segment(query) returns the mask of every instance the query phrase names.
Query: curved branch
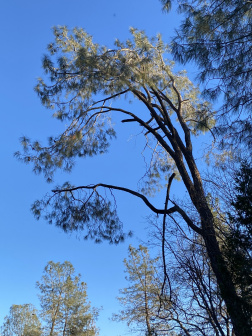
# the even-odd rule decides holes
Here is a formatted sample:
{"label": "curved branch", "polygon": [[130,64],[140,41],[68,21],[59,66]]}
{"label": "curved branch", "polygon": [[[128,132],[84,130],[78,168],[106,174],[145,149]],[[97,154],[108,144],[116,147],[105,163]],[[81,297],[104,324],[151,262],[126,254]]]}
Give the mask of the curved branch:
{"label": "curved branch", "polygon": [[174,110],[176,113],[177,109],[176,107],[169,98],[159,89],[158,88],[158,93],[162,96],[163,100],[164,100],[169,104],[173,111]]}
{"label": "curved branch", "polygon": [[178,212],[182,217],[190,228],[197,233],[201,235],[203,235],[203,233],[202,229],[195,225],[193,222],[185,212],[184,210],[177,205],[174,201],[170,200],[174,205],[174,211],[172,212]]}
{"label": "curved branch", "polygon": [[102,110],[102,109],[106,109],[106,111],[100,111],[92,114],[88,120],[92,119],[95,115],[97,115],[101,113],[106,113],[112,111],[116,111],[128,115],[132,117],[132,119],[126,119],[122,120],[123,123],[128,122],[134,121],[138,122],[141,126],[148,130],[148,134],[149,133],[153,134],[154,138],[155,136],[161,144],[169,153],[173,158],[174,153],[172,150],[159,134],[157,133],[155,129],[154,129],[148,124],[151,122],[152,118],[146,122],[145,122],[140,118],[133,113],[129,111],[119,108],[102,105],[102,106],[93,107],[86,110],[88,111],[85,112],[95,111],[99,109]]}
{"label": "curved branch", "polygon": [[[165,211],[165,213],[163,217],[163,223],[162,242],[162,256],[163,262],[164,278],[161,291],[161,295],[163,296],[166,280],[168,280],[169,288],[170,292],[170,296],[169,300],[171,301],[172,300],[171,295],[172,292],[170,279],[168,274],[167,271],[166,267],[165,248],[165,238],[166,222],[166,218],[167,214]],[[166,196],[165,203],[165,210],[166,212],[167,211],[169,199],[171,185],[174,178],[176,174],[174,172],[170,177],[168,183]]]}
{"label": "curved branch", "polygon": [[[154,88],[151,88],[154,94],[158,100],[161,106],[161,112],[165,120],[170,131],[173,135],[174,137],[175,129],[172,123],[168,113],[166,109],[160,96],[160,94],[161,90],[156,91]],[[176,109],[175,106],[172,106],[173,109],[176,113]]]}
{"label": "curved branch", "polygon": [[190,131],[182,115],[181,108],[182,110],[182,105],[183,101],[181,95],[176,86],[174,77],[170,75],[170,78],[172,82],[172,87],[176,94],[178,99],[178,107],[175,111],[177,115],[179,122],[184,132],[185,137],[186,147],[191,153],[192,150],[192,145],[191,140]]}
{"label": "curved branch", "polygon": [[[52,190],[53,193],[57,194],[63,192],[70,192],[82,189],[95,190],[99,187],[116,190],[123,191],[135,196],[143,200],[143,201],[155,214],[169,215],[175,212],[178,212],[182,217],[190,228],[197,233],[201,235],[202,235],[202,229],[196,226],[183,209],[180,208],[175,202],[170,200],[174,205],[174,206],[168,209],[166,204],[164,209],[157,209],[154,205],[150,203],[148,199],[142,194],[133,190],[123,187],[112,185],[102,183],[98,183],[98,184],[74,187],[71,188],[57,189]],[[169,181],[168,188],[168,192],[170,187],[171,183],[171,182],[175,175],[174,174],[170,177]]]}
{"label": "curved branch", "polygon": [[98,183],[98,184],[84,186],[80,186],[71,188],[57,189],[51,191],[55,193],[55,194],[63,192],[71,192],[76,190],[85,189],[90,189],[95,190],[96,188],[101,187],[109,189],[118,190],[126,192],[142,199],[147,206],[154,212],[157,214],[168,214],[168,215],[175,212],[176,211],[176,206],[172,207],[169,209],[158,209],[151,204],[147,198],[143,195],[133,190],[127,188],[106,184],[102,183]]}
{"label": "curved branch", "polygon": [[125,90],[113,95],[98,101],[93,104],[93,105],[98,104],[98,103],[107,101],[114,98],[118,96],[126,93],[130,91],[130,89],[127,89]]}
{"label": "curved branch", "polygon": [[[140,100],[144,103],[148,110],[150,111],[151,117],[153,117],[168,139],[172,144],[172,139],[170,134],[163,123],[153,107],[152,106],[145,98],[145,97],[141,91],[133,90],[132,91],[136,96]],[[174,160],[174,157],[175,153],[174,152],[164,139],[150,127],[148,128],[144,125],[142,125],[146,128],[153,134],[161,145],[171,156]]]}

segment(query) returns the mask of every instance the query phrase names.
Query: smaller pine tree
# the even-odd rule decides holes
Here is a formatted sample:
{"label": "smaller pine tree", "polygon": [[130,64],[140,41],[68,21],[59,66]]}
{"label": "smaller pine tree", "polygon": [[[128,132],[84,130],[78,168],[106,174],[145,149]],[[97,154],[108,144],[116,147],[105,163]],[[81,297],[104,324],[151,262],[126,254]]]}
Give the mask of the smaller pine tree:
{"label": "smaller pine tree", "polygon": [[45,323],[46,333],[51,336],[61,335],[64,336],[94,336],[98,333],[94,322],[97,312],[90,308],[90,304],[87,300],[86,284],[80,280],[80,275],[75,275],[75,270],[71,263],[66,261],[63,263],[55,263],[51,261],[46,265],[41,281],[36,283],[40,291],[39,296],[42,310],[41,312],[41,316]]}

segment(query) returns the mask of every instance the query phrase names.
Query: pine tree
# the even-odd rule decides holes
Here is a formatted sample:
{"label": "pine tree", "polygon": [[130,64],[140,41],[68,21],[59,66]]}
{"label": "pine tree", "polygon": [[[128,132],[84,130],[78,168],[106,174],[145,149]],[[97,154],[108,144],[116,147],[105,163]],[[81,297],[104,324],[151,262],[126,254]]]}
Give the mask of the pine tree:
{"label": "pine tree", "polygon": [[252,96],[252,65],[251,61],[252,47],[252,10],[251,1],[247,0],[218,0],[214,1],[196,0],[185,0],[179,1],[161,0],[165,10],[169,12],[172,2],[177,3],[179,12],[183,13],[183,17],[182,22],[173,43],[173,54],[175,58],[184,64],[191,61],[195,61],[199,69],[198,79],[207,85],[204,93],[208,98],[215,100],[218,98],[218,105],[221,97],[225,99],[219,114],[220,120],[218,131],[221,137],[223,144],[228,143],[241,142],[246,144],[248,149],[252,146],[252,122],[251,118]]}
{"label": "pine tree", "polygon": [[245,303],[246,311],[247,315],[252,319],[252,167],[248,160],[241,162],[240,169],[236,171],[234,179],[234,193],[233,200],[230,206],[231,211],[228,213],[229,217],[229,229],[226,240],[225,250],[232,274],[233,280],[239,291],[241,298]]}
{"label": "pine tree", "polygon": [[119,313],[114,315],[114,319],[119,321],[124,320],[127,322],[128,326],[137,326],[140,331],[144,332],[148,335],[160,335],[167,332],[169,327],[166,323],[162,321],[161,314],[162,307],[160,295],[161,295],[162,282],[159,277],[158,264],[159,258],[151,258],[147,248],[139,244],[139,248],[135,248],[129,245],[128,258],[124,260],[126,277],[129,284],[129,286],[121,290],[118,299],[123,309]]}
{"label": "pine tree", "polygon": [[86,284],[80,280],[80,275],[74,275],[75,270],[70,262],[56,263],[50,261],[46,266],[41,281],[36,283],[40,291],[41,317],[45,323],[45,330],[47,335],[54,336],[72,336],[92,336],[97,335],[97,330],[94,323],[96,312],[90,308],[90,304],[87,301]]}

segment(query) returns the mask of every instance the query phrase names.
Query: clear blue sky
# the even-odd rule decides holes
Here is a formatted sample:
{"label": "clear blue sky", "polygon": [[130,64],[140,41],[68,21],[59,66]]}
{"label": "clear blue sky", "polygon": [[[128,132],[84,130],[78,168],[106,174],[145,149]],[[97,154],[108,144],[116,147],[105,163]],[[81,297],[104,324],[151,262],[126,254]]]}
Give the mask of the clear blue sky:
{"label": "clear blue sky", "polygon": [[[106,244],[96,245],[91,242],[86,242],[67,235],[42,220],[38,222],[34,219],[30,211],[30,206],[34,200],[42,197],[52,186],[45,183],[42,176],[34,176],[30,167],[22,164],[14,159],[13,154],[19,147],[18,139],[25,134],[34,139],[43,139],[52,134],[57,126],[50,116],[49,112],[42,107],[33,89],[36,83],[36,78],[42,75],[41,60],[47,45],[53,38],[51,28],[55,25],[66,25],[70,28],[77,26],[85,28],[94,38],[96,42],[112,46],[116,37],[124,41],[129,35],[128,30],[130,26],[145,30],[149,36],[161,32],[167,42],[173,34],[173,29],[179,21],[177,14],[164,15],[161,11],[161,3],[157,0],[129,0],[125,1],[111,0],[67,0],[10,0],[1,2],[0,8],[1,78],[0,84],[1,106],[1,159],[0,174],[1,178],[0,207],[1,218],[0,237],[0,325],[12,304],[34,303],[38,308],[37,292],[35,282],[40,279],[44,267],[49,260],[60,261],[69,260],[87,283],[89,298],[93,306],[103,307],[98,324],[101,336],[109,336],[126,335],[128,330],[125,326],[108,320],[113,312],[117,312],[119,307],[115,298],[118,294],[118,290],[126,285],[124,277],[122,260],[126,257],[129,244],[137,245],[147,236],[145,216],[149,214],[148,209],[140,201],[118,193],[118,204],[119,212],[126,228],[134,230],[134,237],[118,247]],[[119,138],[120,144],[114,143],[111,149],[111,153],[100,158],[89,159],[81,162],[73,171],[71,176],[58,175],[58,180],[69,180],[77,184],[101,182],[124,184],[135,189],[143,164],[139,159],[139,140],[134,138],[129,141],[131,132],[125,133],[121,125],[122,134]]]}

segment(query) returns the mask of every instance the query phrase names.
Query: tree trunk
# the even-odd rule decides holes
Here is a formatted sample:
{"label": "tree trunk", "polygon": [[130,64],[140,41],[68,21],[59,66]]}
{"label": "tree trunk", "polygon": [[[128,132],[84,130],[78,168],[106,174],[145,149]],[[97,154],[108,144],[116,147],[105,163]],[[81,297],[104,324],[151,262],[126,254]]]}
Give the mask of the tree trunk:
{"label": "tree trunk", "polygon": [[218,243],[214,226],[214,218],[206,200],[201,178],[193,157],[192,153],[188,151],[188,152],[184,154],[186,160],[193,179],[193,189],[190,185],[190,181],[188,181],[188,174],[184,174],[185,169],[184,162],[177,156],[175,160],[183,180],[186,186],[190,186],[190,188],[187,187],[190,197],[200,216],[201,220],[202,236],[204,240],[208,256],[210,260],[211,266],[216,277],[218,285],[220,289],[221,295],[226,304],[227,310],[232,322],[234,328],[235,336],[252,336],[251,323],[251,316],[248,315],[241,299],[238,295],[232,279],[232,275],[228,269]]}
{"label": "tree trunk", "polygon": [[252,336],[251,323],[251,317],[247,315],[246,311],[241,299],[238,295],[235,288],[234,284],[232,280],[232,275],[228,269],[219,246],[214,228],[214,219],[210,209],[207,204],[205,197],[204,196],[200,199],[206,204],[198,210],[201,217],[201,221],[203,233],[203,237],[212,268],[215,274],[219,288],[220,288],[222,298],[223,298],[226,304],[228,313],[230,315],[236,336]]}

